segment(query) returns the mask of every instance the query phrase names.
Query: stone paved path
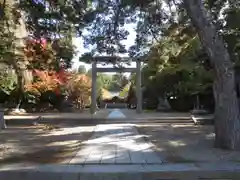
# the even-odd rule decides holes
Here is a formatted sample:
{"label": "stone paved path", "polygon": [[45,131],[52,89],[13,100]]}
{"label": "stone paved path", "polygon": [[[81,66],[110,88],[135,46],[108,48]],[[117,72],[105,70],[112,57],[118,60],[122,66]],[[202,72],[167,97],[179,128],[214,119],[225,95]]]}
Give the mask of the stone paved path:
{"label": "stone paved path", "polygon": [[[89,140],[83,143],[83,147],[72,160],[70,160],[69,164],[60,165],[32,166],[19,165],[1,168],[0,166],[0,180],[10,179],[15,180],[22,179],[27,180],[34,179],[57,180],[61,179],[76,180],[114,180],[146,180],[150,179],[167,180],[193,180],[208,179],[223,180],[223,178],[230,180],[240,180],[240,166],[238,163],[228,164],[216,163],[218,164],[200,163],[194,163],[172,164],[166,163],[162,165],[162,160],[154,151],[151,143],[145,141],[144,139],[137,131],[134,124],[127,124],[129,122],[134,123],[131,119],[131,114],[116,109],[112,111],[108,110],[103,112],[100,117],[107,117],[108,121],[114,124],[100,124],[95,127],[93,135]],[[116,124],[114,119],[121,119],[121,124]],[[95,113],[98,118],[100,113]]]}
{"label": "stone paved path", "polygon": [[86,165],[91,164],[161,164],[162,162],[161,158],[156,154],[152,148],[152,144],[145,141],[138,133],[136,129],[133,124],[107,124],[105,125],[97,125],[92,138],[84,143],[84,147],[82,149],[70,162],[70,164],[82,164]]}
{"label": "stone paved path", "polygon": [[123,118],[123,119],[127,117],[118,109],[115,109],[111,111],[107,117],[107,119],[111,119],[114,118],[112,119],[117,118]]}

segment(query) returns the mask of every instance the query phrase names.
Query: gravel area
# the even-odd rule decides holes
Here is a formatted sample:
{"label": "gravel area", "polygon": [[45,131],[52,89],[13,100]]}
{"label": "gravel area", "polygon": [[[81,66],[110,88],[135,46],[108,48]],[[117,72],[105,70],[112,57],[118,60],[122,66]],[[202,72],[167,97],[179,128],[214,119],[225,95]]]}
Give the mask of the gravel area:
{"label": "gravel area", "polygon": [[21,126],[9,127],[6,129],[0,131],[0,166],[2,165],[14,163],[63,163],[70,160],[81,148],[81,143],[86,140],[90,138],[93,130],[95,126],[74,126],[70,127],[60,126],[52,126],[41,124],[43,125],[27,126]]}
{"label": "gravel area", "polygon": [[200,126],[201,125],[183,124],[150,124],[144,124],[138,125],[138,130],[140,134],[144,135],[145,138],[150,141],[155,145],[155,149],[158,151],[160,156],[164,159],[166,163],[176,163],[205,162],[229,162],[227,161],[236,162],[240,162],[240,151],[230,151],[214,148],[214,138],[215,136],[214,131],[214,127],[210,125],[206,125]]}

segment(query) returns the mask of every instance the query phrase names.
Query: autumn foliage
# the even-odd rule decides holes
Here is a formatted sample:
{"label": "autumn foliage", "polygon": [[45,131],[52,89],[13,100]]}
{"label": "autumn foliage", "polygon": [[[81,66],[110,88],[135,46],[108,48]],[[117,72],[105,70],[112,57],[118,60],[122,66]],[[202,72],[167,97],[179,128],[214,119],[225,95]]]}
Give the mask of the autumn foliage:
{"label": "autumn foliage", "polygon": [[25,87],[26,91],[30,94],[35,96],[38,102],[40,98],[45,93],[50,92],[54,93],[56,97],[63,96],[68,96],[68,99],[72,101],[76,106],[76,107],[80,109],[84,109],[86,105],[90,103],[91,85],[91,80],[88,76],[81,74],[82,75],[67,72],[63,69],[57,72],[55,71],[46,71],[34,70],[33,73],[35,81],[32,84]]}
{"label": "autumn foliage", "polygon": [[52,43],[43,38],[39,39],[28,39],[25,41],[25,45],[24,52],[26,61],[27,60],[29,69],[39,69],[44,70],[48,69],[49,70],[54,70],[57,66],[58,68],[58,62],[55,55],[57,53],[53,50],[52,45]]}
{"label": "autumn foliage", "polygon": [[40,39],[30,39],[26,40],[26,45],[24,50],[26,59],[28,63],[28,67],[32,72],[33,78],[33,82],[25,86],[25,91],[27,95],[27,98],[31,97],[33,99],[35,104],[46,103],[46,100],[55,99],[55,105],[59,105],[64,99],[66,97],[74,103],[78,108],[83,109],[86,104],[90,103],[91,83],[91,79],[85,75],[81,75],[68,72],[64,69],[65,65],[61,63],[60,59],[56,57],[56,52],[53,47],[54,43],[48,42],[46,39],[42,38]]}
{"label": "autumn foliage", "polygon": [[61,89],[66,83],[69,78],[70,78],[70,74],[65,72],[64,70],[60,70],[59,72],[53,71],[46,71],[34,70],[33,73],[35,81],[30,85],[26,86],[26,90],[29,91],[36,93],[36,95],[42,95],[40,94],[49,91],[53,91],[59,93]]}
{"label": "autumn foliage", "polygon": [[87,76],[83,74],[73,74],[69,80],[68,85],[67,83],[67,87],[69,95],[69,96],[75,103],[78,109],[84,109],[87,104],[90,103],[91,85],[91,79]]}

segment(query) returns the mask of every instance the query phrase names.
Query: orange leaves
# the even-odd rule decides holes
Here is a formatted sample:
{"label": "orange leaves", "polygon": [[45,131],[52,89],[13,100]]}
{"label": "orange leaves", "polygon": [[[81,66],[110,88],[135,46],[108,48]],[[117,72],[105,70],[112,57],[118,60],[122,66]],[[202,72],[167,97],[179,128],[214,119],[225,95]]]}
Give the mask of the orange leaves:
{"label": "orange leaves", "polygon": [[65,85],[67,81],[70,77],[69,73],[65,72],[63,69],[58,72],[54,71],[46,71],[36,70],[37,69],[33,70],[33,74],[36,79],[31,85],[26,86],[26,90],[29,91],[34,92],[34,94],[39,94],[43,93],[47,91],[53,91],[59,94],[61,93],[60,90],[62,88],[60,87]]}
{"label": "orange leaves", "polygon": [[33,83],[33,85],[35,84],[38,88],[38,89],[42,89],[42,91],[54,90],[58,85],[58,83],[55,73],[47,71],[43,71],[35,70],[35,77],[39,78],[38,79],[35,83]]}
{"label": "orange leaves", "polygon": [[36,83],[32,84],[29,84],[25,86],[25,90],[26,92],[30,92],[30,93],[35,95],[36,96],[40,97],[41,95],[40,89],[38,85],[39,84],[34,84]]}
{"label": "orange leaves", "polygon": [[69,80],[69,81],[67,85],[68,92],[71,98],[74,99],[81,109],[85,107],[83,106],[90,102],[91,86],[91,79],[87,76],[83,74],[80,75],[78,74],[74,75],[72,75],[72,76]]}
{"label": "orange leaves", "polygon": [[70,73],[65,71],[64,69],[60,69],[58,72],[54,71],[47,71],[35,70],[34,69],[33,74],[35,78],[34,82],[32,84],[25,87],[27,92],[29,92],[39,98],[44,93],[50,91],[54,92],[57,95],[61,95],[68,94],[69,98],[73,100],[80,109],[83,109],[86,105],[90,103],[91,85],[91,79],[87,76],[83,74],[82,75]]}
{"label": "orange leaves", "polygon": [[68,85],[68,90],[73,93],[78,93],[78,95],[85,94],[86,94],[90,93],[91,89],[91,81],[89,77],[83,74],[79,75],[73,75],[70,79]]}
{"label": "orange leaves", "polygon": [[62,68],[59,69],[61,70],[57,71],[59,72],[54,75],[56,75],[56,79],[58,79],[59,84],[64,84],[71,78],[71,74],[66,71]]}

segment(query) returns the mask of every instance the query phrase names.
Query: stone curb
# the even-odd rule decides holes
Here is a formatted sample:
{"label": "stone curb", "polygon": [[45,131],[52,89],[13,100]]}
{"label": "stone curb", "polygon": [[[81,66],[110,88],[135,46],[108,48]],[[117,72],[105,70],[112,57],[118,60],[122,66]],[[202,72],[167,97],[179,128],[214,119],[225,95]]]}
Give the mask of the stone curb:
{"label": "stone curb", "polygon": [[109,123],[107,124],[126,123],[193,123],[191,119],[190,118],[180,119],[176,118],[168,119],[161,118],[149,119],[145,118],[145,119],[128,118],[124,119],[120,118],[119,119],[115,118],[96,118],[98,117],[90,118],[74,118],[70,117],[66,118],[47,118],[43,116],[40,121],[38,117],[30,118],[25,118],[24,116],[20,119],[18,115],[18,118],[14,119],[15,118],[7,119],[6,120],[6,124],[9,125],[33,125],[36,121],[37,123],[50,124],[59,124],[63,123],[70,124],[85,125],[104,124]]}
{"label": "stone curb", "polygon": [[208,180],[212,179],[219,180],[240,180],[240,164],[228,163],[221,164],[219,163],[200,163],[196,164],[180,164],[150,165],[87,165],[83,166],[79,165],[52,165],[20,167],[10,167],[0,168],[0,180],[18,180],[25,179],[29,180],[31,179],[38,180],[42,179],[47,180],[63,179],[72,180],[109,180],[167,180],[198,180],[203,179]]}

